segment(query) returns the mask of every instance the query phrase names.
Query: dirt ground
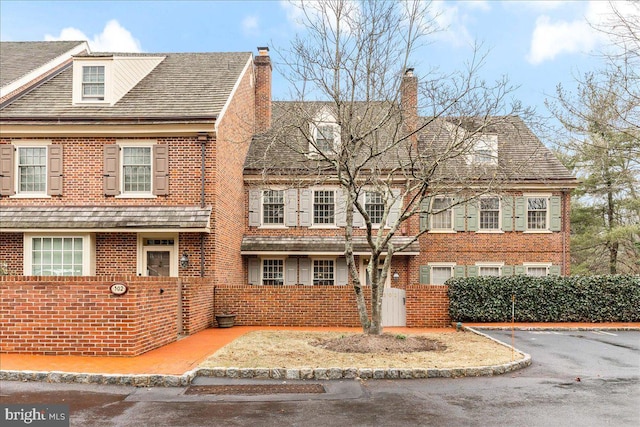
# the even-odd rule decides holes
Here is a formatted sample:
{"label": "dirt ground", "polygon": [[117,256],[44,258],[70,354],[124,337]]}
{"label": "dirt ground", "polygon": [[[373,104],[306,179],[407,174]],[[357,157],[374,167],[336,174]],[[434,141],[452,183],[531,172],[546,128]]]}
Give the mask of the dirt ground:
{"label": "dirt ground", "polygon": [[[243,336],[221,349],[200,365],[205,368],[222,367],[253,368],[318,368],[341,367],[368,368],[460,368],[501,364],[521,359],[523,355],[484,337],[469,332],[424,334],[420,335],[408,334],[388,334],[383,340],[372,343],[358,338],[359,334],[332,332],[262,331],[254,331]],[[328,346],[340,351],[323,348]],[[362,352],[364,346],[370,347]]]}

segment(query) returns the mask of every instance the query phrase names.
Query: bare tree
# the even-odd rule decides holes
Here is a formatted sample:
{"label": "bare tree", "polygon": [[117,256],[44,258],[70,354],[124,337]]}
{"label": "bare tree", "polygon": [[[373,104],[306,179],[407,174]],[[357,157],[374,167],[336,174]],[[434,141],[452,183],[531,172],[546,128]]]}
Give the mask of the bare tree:
{"label": "bare tree", "polygon": [[[437,215],[488,191],[497,191],[513,170],[525,166],[498,162],[496,140],[491,139],[497,128],[509,128],[512,136],[528,132],[520,119],[512,116],[521,110],[519,104],[506,106],[512,89],[506,79],[489,83],[478,78],[478,69],[484,58],[479,55],[471,59],[466,70],[451,75],[427,74],[419,82],[410,65],[436,29],[428,2],[368,1],[297,2],[303,30],[288,49],[278,52],[282,58],[279,66],[293,87],[294,101],[275,103],[272,131],[256,138],[253,148],[263,155],[250,167],[261,171],[267,183],[287,182],[291,185],[309,186],[319,183],[332,183],[341,189],[343,197],[345,255],[356,298],[360,321],[365,333],[380,335],[382,295],[394,254],[410,246],[427,230],[425,226],[408,238],[397,239],[410,219],[418,216],[423,223],[429,215]],[[369,253],[367,270],[371,286],[363,286],[355,262],[354,237],[361,233],[363,227]],[[365,291],[371,294],[371,312],[367,311]],[[374,211],[367,205],[373,198],[381,209]],[[436,195],[446,195],[437,205],[429,202]],[[532,144],[530,154],[535,156],[538,145]]]}

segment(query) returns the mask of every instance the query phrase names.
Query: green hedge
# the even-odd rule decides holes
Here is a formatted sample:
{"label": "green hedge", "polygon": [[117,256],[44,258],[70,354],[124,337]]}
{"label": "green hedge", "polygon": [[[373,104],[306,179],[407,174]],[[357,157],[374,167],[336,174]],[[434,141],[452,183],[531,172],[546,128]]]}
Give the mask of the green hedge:
{"label": "green hedge", "polygon": [[515,322],[640,322],[640,276],[581,276],[559,277],[551,276],[540,278],[523,275],[505,277],[453,278],[447,281],[450,304],[449,308],[450,316],[454,321],[491,322],[507,322],[512,320],[512,296],[515,296]]}

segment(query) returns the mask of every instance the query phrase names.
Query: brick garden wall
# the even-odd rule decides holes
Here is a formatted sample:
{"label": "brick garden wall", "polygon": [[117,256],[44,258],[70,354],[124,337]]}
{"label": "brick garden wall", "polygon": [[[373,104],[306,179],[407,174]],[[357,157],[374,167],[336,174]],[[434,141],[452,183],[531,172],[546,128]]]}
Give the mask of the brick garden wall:
{"label": "brick garden wall", "polygon": [[[0,281],[0,351],[41,354],[134,356],[175,341],[177,337],[178,279],[141,278],[133,276],[71,277],[21,277],[3,276]],[[110,293],[109,286],[115,282],[126,283],[130,289],[125,295],[117,296]]]}
{"label": "brick garden wall", "polygon": [[[360,327],[353,286],[218,286],[215,291],[217,312],[228,311],[237,313],[236,324],[241,325],[287,326],[335,326]],[[447,286],[412,285],[406,288],[407,327],[443,327],[449,325]],[[366,297],[367,305],[370,310],[370,298]]]}

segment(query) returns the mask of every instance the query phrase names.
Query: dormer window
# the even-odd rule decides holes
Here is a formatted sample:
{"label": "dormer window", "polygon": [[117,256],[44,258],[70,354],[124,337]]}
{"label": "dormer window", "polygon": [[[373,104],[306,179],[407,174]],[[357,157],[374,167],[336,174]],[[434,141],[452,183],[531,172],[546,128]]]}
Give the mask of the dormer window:
{"label": "dormer window", "polygon": [[472,162],[476,164],[485,165],[498,165],[498,144],[497,135],[482,135],[475,143],[472,154]]}
{"label": "dormer window", "polygon": [[336,125],[328,124],[319,125],[316,129],[315,142],[317,150],[324,153],[328,153],[334,150],[335,144],[335,139]]}
{"label": "dormer window", "polygon": [[105,66],[82,66],[82,100],[84,101],[89,100],[104,101],[105,91]]}

